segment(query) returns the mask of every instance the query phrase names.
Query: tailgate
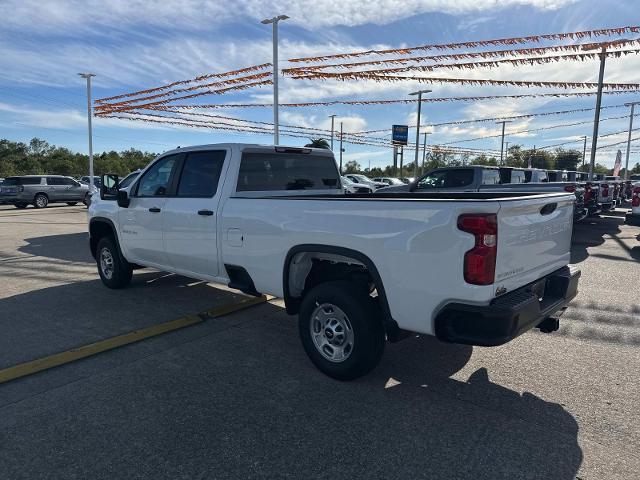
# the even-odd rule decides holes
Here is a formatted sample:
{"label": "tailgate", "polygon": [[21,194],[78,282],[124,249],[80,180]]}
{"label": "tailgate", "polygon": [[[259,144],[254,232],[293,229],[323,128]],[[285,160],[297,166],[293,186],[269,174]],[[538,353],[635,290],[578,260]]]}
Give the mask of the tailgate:
{"label": "tailgate", "polygon": [[574,196],[573,194],[549,194],[521,200],[501,200],[498,215],[498,235],[495,280],[496,288],[504,287],[509,291],[529,283],[568,264],[570,259]]}

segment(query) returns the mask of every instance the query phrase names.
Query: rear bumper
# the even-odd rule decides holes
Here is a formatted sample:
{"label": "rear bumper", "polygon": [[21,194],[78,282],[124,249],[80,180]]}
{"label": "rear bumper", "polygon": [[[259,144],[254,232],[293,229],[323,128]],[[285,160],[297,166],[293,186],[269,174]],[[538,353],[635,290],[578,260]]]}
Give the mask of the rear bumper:
{"label": "rear bumper", "polygon": [[[496,298],[488,306],[481,306],[456,303],[448,304],[437,316],[435,322],[435,333],[440,340],[455,343],[484,346],[496,346],[506,343],[541,323],[545,319],[564,308],[576,296],[580,274],[580,270],[573,266],[566,266],[537,281]],[[540,300],[541,286],[544,291]]]}

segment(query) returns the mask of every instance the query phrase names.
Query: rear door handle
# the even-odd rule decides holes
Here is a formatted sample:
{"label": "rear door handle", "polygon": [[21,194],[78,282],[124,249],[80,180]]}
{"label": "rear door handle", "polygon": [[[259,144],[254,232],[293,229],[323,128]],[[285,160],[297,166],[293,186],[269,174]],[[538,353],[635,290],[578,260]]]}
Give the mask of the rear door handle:
{"label": "rear door handle", "polygon": [[148,209],[148,211],[153,213],[157,213],[161,212],[161,209],[156,207],[152,207]]}
{"label": "rear door handle", "polygon": [[204,209],[202,210],[197,211],[198,215],[207,216],[211,216],[215,213],[213,211]]}

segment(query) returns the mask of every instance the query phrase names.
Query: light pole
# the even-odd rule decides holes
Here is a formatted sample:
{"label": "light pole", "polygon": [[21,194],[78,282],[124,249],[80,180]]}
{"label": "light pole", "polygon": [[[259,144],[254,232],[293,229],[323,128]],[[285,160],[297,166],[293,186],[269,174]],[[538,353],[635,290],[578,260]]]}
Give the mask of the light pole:
{"label": "light pole", "polygon": [[583,157],[583,161],[582,166],[584,167],[586,159],[586,151],[587,141],[587,137],[588,136],[584,135],[584,140]]}
{"label": "light pole", "polygon": [[628,171],[630,151],[631,136],[633,127],[634,108],[636,104],[640,104],[640,102],[633,102],[625,104],[625,106],[631,106],[628,136],[626,155],[625,171],[624,178],[625,182],[628,178]]}
{"label": "light pole", "polygon": [[274,144],[279,145],[279,128],[278,109],[279,105],[278,92],[278,81],[279,77],[278,68],[278,22],[290,18],[286,15],[280,15],[269,19],[265,19],[260,22],[263,24],[272,24],[273,44],[273,102],[274,124]]}
{"label": "light pole", "polygon": [[424,135],[423,148],[422,170],[421,174],[424,174],[426,159],[426,151],[427,151],[426,147],[427,135],[431,132],[424,132],[423,135]]}
{"label": "light pole", "polygon": [[[419,141],[421,113],[421,109],[422,95],[424,93],[429,93],[433,90],[421,90],[413,92],[408,95],[417,95],[418,99],[417,122],[416,127],[415,156],[414,160],[415,164],[414,165],[414,173],[417,168],[419,153]],[[402,170],[401,173],[402,176]]]}
{"label": "light pole", "polygon": [[343,156],[343,122],[340,122],[340,142],[339,163],[339,171],[340,175],[342,175],[343,169],[342,170]]}
{"label": "light pole", "polygon": [[502,120],[504,121],[495,122],[498,124],[502,124],[501,144],[501,148],[500,165],[503,165],[504,149],[505,128],[505,124],[512,122],[508,120]]}
{"label": "light pole", "polygon": [[331,119],[331,151],[333,151],[334,147],[334,123],[336,115],[334,114],[329,116]]}
{"label": "light pole", "polygon": [[621,39],[613,42],[597,44],[591,44],[583,46],[581,50],[588,51],[600,49],[601,50],[599,56],[600,61],[598,82],[596,102],[594,118],[594,122],[592,138],[592,143],[590,155],[589,180],[593,180],[593,173],[595,162],[598,134],[600,113],[602,94],[607,47],[623,43],[628,42],[628,39]]}
{"label": "light pole", "polygon": [[92,135],[92,116],[91,83],[91,78],[95,76],[95,74],[89,73],[79,73],[78,75],[86,79],[87,89],[87,107],[88,129],[88,139],[89,161],[89,181],[90,179],[89,191],[92,192],[94,191],[94,171],[93,158]]}
{"label": "light pole", "polygon": [[508,146],[510,142],[506,141],[508,142],[505,142],[505,165],[508,158]]}

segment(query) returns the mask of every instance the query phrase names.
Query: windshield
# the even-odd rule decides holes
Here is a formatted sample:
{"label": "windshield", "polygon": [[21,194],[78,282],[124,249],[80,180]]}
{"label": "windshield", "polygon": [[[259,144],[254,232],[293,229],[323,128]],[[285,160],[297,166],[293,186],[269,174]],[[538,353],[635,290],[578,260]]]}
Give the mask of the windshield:
{"label": "windshield", "polygon": [[365,176],[363,175],[351,175],[351,177],[356,179],[360,182],[367,183],[371,182],[371,180]]}
{"label": "windshield", "polygon": [[119,187],[120,188],[126,188],[136,179],[140,172],[133,172],[128,175],[120,182]]}
{"label": "windshield", "polygon": [[348,185],[350,185],[354,183],[347,177],[341,177],[342,183]]}
{"label": "windshield", "polygon": [[396,178],[387,178],[386,180],[392,185],[404,185],[404,182]]}

